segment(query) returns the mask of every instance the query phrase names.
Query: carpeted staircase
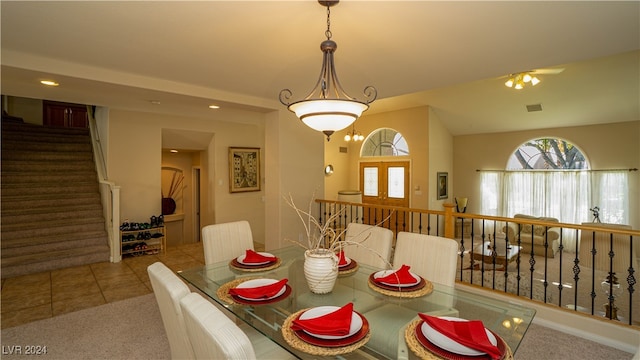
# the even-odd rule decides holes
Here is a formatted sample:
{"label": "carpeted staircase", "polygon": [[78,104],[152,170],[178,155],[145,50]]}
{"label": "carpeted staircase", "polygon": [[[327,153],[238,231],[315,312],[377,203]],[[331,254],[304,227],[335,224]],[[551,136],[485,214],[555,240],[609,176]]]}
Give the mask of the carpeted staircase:
{"label": "carpeted staircase", "polygon": [[28,124],[2,121],[1,152],[1,226],[0,230],[1,260],[1,277],[3,278],[98,262],[109,261],[109,246],[93,157],[90,135],[88,129],[46,127]]}

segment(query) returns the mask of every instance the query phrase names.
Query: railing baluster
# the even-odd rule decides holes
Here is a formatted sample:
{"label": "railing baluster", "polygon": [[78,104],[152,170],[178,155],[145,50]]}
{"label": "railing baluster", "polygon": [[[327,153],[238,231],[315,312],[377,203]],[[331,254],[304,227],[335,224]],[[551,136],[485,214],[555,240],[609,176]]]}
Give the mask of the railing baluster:
{"label": "railing baluster", "polygon": [[[559,269],[562,270],[563,266],[562,267],[563,261],[563,248],[564,250],[563,241],[563,235],[564,231],[560,230],[559,245],[558,249],[559,259]],[[558,284],[558,306],[562,307],[562,296],[563,288],[562,275],[562,271],[559,271]]]}
{"label": "railing baluster", "polygon": [[[593,316],[595,309],[595,299],[596,295],[595,290],[595,266],[592,265],[591,286],[591,291],[590,295],[592,300],[591,301],[591,313]],[[591,264],[595,264],[596,259],[595,258],[597,251],[595,245],[595,232],[593,232],[592,235],[592,240],[591,251],[592,257]]]}
{"label": "railing baluster", "polygon": [[[579,241],[576,241],[575,246],[575,253],[573,270],[574,276],[574,311],[578,311],[578,291],[580,276],[579,278],[580,270],[579,264],[580,262],[578,254],[579,254]],[[580,230],[576,229],[576,239],[580,238],[579,237],[579,231]]]}
{"label": "railing baluster", "polygon": [[633,237],[634,236],[630,235],[629,240],[630,247],[629,256],[630,256],[627,280],[629,295],[629,317],[628,324],[632,326],[633,312],[633,301],[634,285],[636,284],[636,280],[634,274],[636,270],[634,270],[633,265],[634,250],[633,247]]}

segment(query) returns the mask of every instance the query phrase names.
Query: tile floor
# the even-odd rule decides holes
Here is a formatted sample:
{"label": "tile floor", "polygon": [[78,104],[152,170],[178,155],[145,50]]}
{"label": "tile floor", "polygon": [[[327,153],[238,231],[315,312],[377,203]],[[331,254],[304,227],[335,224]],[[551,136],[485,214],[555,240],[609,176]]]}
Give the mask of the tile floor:
{"label": "tile floor", "polygon": [[[27,275],[12,278],[2,279],[0,296],[1,322],[2,329],[91,307],[151,293],[152,289],[146,270],[147,266],[157,261],[161,261],[174,271],[176,271],[204,265],[204,255],[201,242],[167,248],[164,254],[125,258],[120,263],[98,263]],[[259,244],[255,244],[256,250],[262,250]]]}

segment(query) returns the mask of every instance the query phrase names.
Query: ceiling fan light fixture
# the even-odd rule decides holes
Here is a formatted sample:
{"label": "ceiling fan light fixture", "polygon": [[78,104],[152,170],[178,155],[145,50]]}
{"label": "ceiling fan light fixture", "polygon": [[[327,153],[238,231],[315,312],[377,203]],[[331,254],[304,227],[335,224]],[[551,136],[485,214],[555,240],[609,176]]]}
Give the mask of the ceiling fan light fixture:
{"label": "ceiling fan light fixture", "polygon": [[41,80],[40,83],[47,86],[51,86],[56,87],[54,86],[59,86],[59,83],[55,81],[51,80]]}
{"label": "ceiling fan light fixture", "polygon": [[361,101],[351,97],[344,91],[339,81],[335,70],[334,55],[338,45],[331,38],[332,34],[330,30],[330,8],[337,4],[339,0],[328,1],[324,0],[318,0],[319,4],[327,7],[327,28],[325,32],[326,40],[321,43],[320,48],[323,53],[323,62],[319,78],[314,88],[304,99],[294,102],[289,102],[292,92],[288,89],[281,90],[279,97],[280,102],[296,115],[303,123],[315,130],[323,132],[327,137],[327,142],[334,132],[345,128],[352,124],[361,114],[369,108],[369,104],[377,98],[377,90],[371,86],[365,87],[363,94],[367,100]]}
{"label": "ceiling fan light fixture", "polygon": [[505,82],[505,86],[516,89],[516,90],[520,90],[524,88],[526,84],[530,84],[531,86],[535,86],[542,81],[534,75],[531,74],[531,72],[521,72],[523,73],[511,74],[509,75],[509,79]]}

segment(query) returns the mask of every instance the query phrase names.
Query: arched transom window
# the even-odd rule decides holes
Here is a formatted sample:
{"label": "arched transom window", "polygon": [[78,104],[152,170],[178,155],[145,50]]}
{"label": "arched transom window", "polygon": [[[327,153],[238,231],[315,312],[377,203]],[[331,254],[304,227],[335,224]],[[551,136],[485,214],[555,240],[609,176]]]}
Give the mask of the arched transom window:
{"label": "arched transom window", "polygon": [[371,133],[364,142],[361,151],[361,156],[364,157],[397,156],[404,156],[409,155],[409,151],[407,143],[402,134],[391,128],[381,128]]}
{"label": "arched transom window", "polygon": [[573,144],[561,138],[538,138],[524,143],[513,153],[508,162],[507,166],[507,170],[573,170],[588,169],[589,166],[582,152]]}

